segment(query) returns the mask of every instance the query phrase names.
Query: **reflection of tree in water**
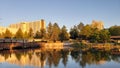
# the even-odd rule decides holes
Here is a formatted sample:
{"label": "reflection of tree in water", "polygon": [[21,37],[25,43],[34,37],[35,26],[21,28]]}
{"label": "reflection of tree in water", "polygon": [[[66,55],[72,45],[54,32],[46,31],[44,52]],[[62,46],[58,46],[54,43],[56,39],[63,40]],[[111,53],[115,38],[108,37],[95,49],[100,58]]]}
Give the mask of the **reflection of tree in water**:
{"label": "reflection of tree in water", "polygon": [[119,63],[120,63],[120,55],[111,55],[111,59]]}
{"label": "reflection of tree in water", "polygon": [[53,63],[55,67],[57,67],[62,56],[60,53],[60,51],[54,51],[53,54]]}
{"label": "reflection of tree in water", "polygon": [[[20,60],[24,60],[22,59],[23,57],[23,55],[26,59],[27,62],[27,56],[28,58],[28,59],[34,63],[31,59],[33,59],[37,57],[38,57],[37,61],[39,59],[41,67],[42,68],[44,68],[45,62],[46,61],[49,67],[49,68],[58,67],[58,66],[60,62],[61,60],[65,68],[67,65],[67,64],[69,56],[73,57],[72,58],[76,63],[80,63],[78,64],[83,68],[87,67],[86,66],[86,64],[91,65],[95,64],[97,65],[105,63],[107,60],[108,62],[112,60],[116,62],[120,63],[120,55],[114,55],[110,53],[112,52],[106,51],[91,51],[91,50],[83,52],[80,52],[80,50],[71,50],[71,52],[68,50],[49,50],[51,51],[47,50],[43,50],[45,51],[35,52],[31,51],[33,52],[28,52],[20,51],[13,53],[17,59],[18,61],[23,62]],[[0,55],[3,56],[4,56],[5,60],[10,59],[10,57],[12,53],[8,52],[7,53],[1,52]],[[11,59],[13,57],[12,55]],[[27,64],[26,62],[25,64]],[[69,54],[70,52],[70,55]],[[35,61],[36,63],[36,60]]]}
{"label": "reflection of tree in water", "polygon": [[48,53],[48,57],[47,61],[50,68],[51,68],[53,63],[52,60],[53,62],[53,57],[51,56],[53,56],[52,52],[48,51],[50,52],[46,52]]}
{"label": "reflection of tree in water", "polygon": [[57,67],[62,56],[60,53],[60,51],[50,51],[52,52],[47,52],[48,54],[48,60],[47,60],[50,67],[51,68],[53,64],[56,68]]}
{"label": "reflection of tree in water", "polygon": [[82,54],[81,56],[79,51],[73,51],[75,50],[71,51],[71,55],[73,59],[77,62],[79,62],[80,66],[82,66],[82,68],[83,68],[87,65],[86,64],[90,65],[95,64],[101,64],[100,61],[110,61],[111,60],[110,55],[110,53],[106,51],[102,51],[92,52],[90,51],[82,52]]}
{"label": "reflection of tree in water", "polygon": [[62,63],[63,63],[65,67],[67,64],[69,51],[63,50],[59,51],[48,51],[47,54],[47,63],[48,63],[50,68],[52,68],[52,64],[53,65],[56,67],[57,67],[61,59],[62,59]]}
{"label": "reflection of tree in water", "polygon": [[79,62],[80,58],[80,51],[78,50],[72,50],[71,53],[72,58],[77,62]]}
{"label": "reflection of tree in water", "polygon": [[40,58],[41,64],[41,68],[44,68],[44,61],[46,60],[46,56],[47,56],[45,51],[44,51],[40,53]]}
{"label": "reflection of tree in water", "polygon": [[65,50],[61,50],[62,58],[62,63],[64,64],[65,68],[67,64],[69,51]]}
{"label": "reflection of tree in water", "polygon": [[17,59],[20,61],[22,54],[23,53],[15,53]]}

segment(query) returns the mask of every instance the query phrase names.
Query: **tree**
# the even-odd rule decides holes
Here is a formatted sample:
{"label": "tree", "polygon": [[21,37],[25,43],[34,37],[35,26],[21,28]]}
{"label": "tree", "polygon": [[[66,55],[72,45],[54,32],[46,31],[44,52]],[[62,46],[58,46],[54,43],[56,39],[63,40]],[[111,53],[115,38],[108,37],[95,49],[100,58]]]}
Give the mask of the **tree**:
{"label": "tree", "polygon": [[100,41],[105,43],[106,41],[107,43],[110,39],[110,32],[108,30],[102,29],[104,30],[101,30],[99,34],[100,40]]}
{"label": "tree", "polygon": [[23,37],[23,33],[21,29],[19,28],[15,35],[15,38],[20,39],[24,38]]}
{"label": "tree", "polygon": [[60,29],[57,23],[54,23],[53,26],[53,31],[51,36],[51,40],[55,41],[54,42],[58,40],[59,40]]}
{"label": "tree", "polygon": [[76,26],[75,25],[72,29],[71,27],[70,33],[70,37],[71,39],[75,39],[78,38],[79,34],[79,32]]}
{"label": "tree", "polygon": [[48,24],[47,31],[47,35],[49,40],[50,40],[53,32],[53,26],[51,22]]}
{"label": "tree", "polygon": [[112,36],[120,36],[120,26],[113,26],[109,28],[109,31]]}
{"label": "tree", "polygon": [[46,37],[46,30],[44,28],[40,30],[40,36],[42,39],[46,39],[47,35]]}
{"label": "tree", "polygon": [[70,39],[69,38],[69,36],[67,32],[66,26],[63,26],[61,30],[59,35],[59,39],[62,41]]}
{"label": "tree", "polygon": [[33,30],[34,29],[30,28],[28,33],[28,37],[31,38],[33,38],[34,34],[33,35]]}
{"label": "tree", "polygon": [[84,25],[81,21],[77,26],[79,31],[79,32],[83,29]]}
{"label": "tree", "polygon": [[26,30],[23,36],[24,39],[28,39],[29,38],[28,33]]}
{"label": "tree", "polygon": [[100,38],[99,36],[99,32],[100,32],[98,28],[92,28],[92,33],[89,38],[90,41],[93,42],[99,42]]}
{"label": "tree", "polygon": [[4,38],[12,38],[12,34],[7,28],[4,34]]}
{"label": "tree", "polygon": [[34,38],[38,38],[36,39],[41,38],[41,33],[38,31],[37,31]]}
{"label": "tree", "polygon": [[0,33],[0,38],[4,38],[4,35],[3,37],[4,33]]}
{"label": "tree", "polygon": [[85,39],[88,39],[92,33],[92,29],[90,25],[86,25],[86,27],[85,25],[81,31],[81,34],[85,36]]}

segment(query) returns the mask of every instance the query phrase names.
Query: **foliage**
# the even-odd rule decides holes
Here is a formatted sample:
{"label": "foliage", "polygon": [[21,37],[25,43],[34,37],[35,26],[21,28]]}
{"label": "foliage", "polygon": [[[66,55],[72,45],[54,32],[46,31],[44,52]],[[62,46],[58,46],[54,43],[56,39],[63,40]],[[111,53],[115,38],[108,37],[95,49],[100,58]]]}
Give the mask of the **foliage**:
{"label": "foliage", "polygon": [[15,38],[20,39],[24,38],[23,37],[23,33],[21,29],[19,28],[15,35]]}
{"label": "foliage", "polygon": [[27,31],[25,31],[23,37],[24,39],[28,39],[29,37]]}
{"label": "foliage", "polygon": [[100,41],[106,43],[104,42],[108,42],[110,39],[110,34],[108,30],[102,29],[104,30],[101,30],[99,34],[100,38]]}
{"label": "foliage", "polygon": [[96,28],[92,28],[92,33],[89,38],[90,42],[98,42],[100,40],[99,33],[100,30]]}
{"label": "foliage", "polygon": [[34,29],[30,28],[28,33],[28,37],[31,38],[33,38],[34,34],[33,35],[33,30]]}
{"label": "foliage", "polygon": [[111,36],[120,36],[120,26],[113,26],[109,28],[109,33],[110,31]]}
{"label": "foliage", "polygon": [[82,28],[84,29],[82,29],[80,34],[84,35],[86,39],[88,39],[92,33],[92,29],[90,25],[87,25]]}
{"label": "foliage", "polygon": [[64,40],[68,40],[69,38],[69,36],[67,32],[66,26],[65,27],[64,25],[60,31],[59,38],[62,42]]}
{"label": "foliage", "polygon": [[53,25],[53,29],[54,28],[51,36],[51,40],[55,41],[54,42],[58,40],[59,40],[60,28],[57,23],[54,23]]}
{"label": "foliage", "polygon": [[42,39],[46,39],[47,35],[46,37],[46,30],[45,29],[41,29],[40,31],[40,35]]}
{"label": "foliage", "polygon": [[51,22],[48,24],[47,31],[47,35],[49,40],[50,40],[53,32],[53,26]]}
{"label": "foliage", "polygon": [[7,28],[4,34],[4,38],[12,38],[12,34]]}
{"label": "foliage", "polygon": [[84,25],[81,21],[77,26],[79,31],[79,32],[83,29]]}
{"label": "foliage", "polygon": [[77,48],[84,48],[85,46],[85,44],[81,43],[82,42],[78,43],[77,42],[73,44],[70,46]]}
{"label": "foliage", "polygon": [[71,27],[70,34],[70,38],[73,39],[77,39],[79,35],[79,32],[76,26],[75,25],[72,29]]}
{"label": "foliage", "polygon": [[37,39],[41,38],[41,33],[38,31],[37,31],[34,38],[38,38]]}

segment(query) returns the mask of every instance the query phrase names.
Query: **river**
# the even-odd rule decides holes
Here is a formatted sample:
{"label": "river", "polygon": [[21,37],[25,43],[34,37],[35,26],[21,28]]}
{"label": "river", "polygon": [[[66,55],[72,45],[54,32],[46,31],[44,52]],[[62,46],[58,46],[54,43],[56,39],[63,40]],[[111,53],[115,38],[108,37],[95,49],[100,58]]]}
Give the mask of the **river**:
{"label": "river", "polygon": [[31,49],[27,50],[29,49],[19,50],[10,51],[4,50],[6,51],[0,51],[0,68],[119,68],[120,66],[120,55],[112,54],[108,51],[86,51],[82,52],[78,49],[71,49],[73,50],[67,49],[47,49],[42,48],[38,49]]}

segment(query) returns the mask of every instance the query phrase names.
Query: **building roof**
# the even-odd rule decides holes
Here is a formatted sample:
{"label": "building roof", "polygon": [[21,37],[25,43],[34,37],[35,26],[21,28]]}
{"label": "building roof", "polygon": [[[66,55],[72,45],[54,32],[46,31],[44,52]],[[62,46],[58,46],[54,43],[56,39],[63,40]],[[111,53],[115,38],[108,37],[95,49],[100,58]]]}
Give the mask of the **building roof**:
{"label": "building roof", "polygon": [[109,38],[114,39],[120,39],[120,36],[112,36]]}

